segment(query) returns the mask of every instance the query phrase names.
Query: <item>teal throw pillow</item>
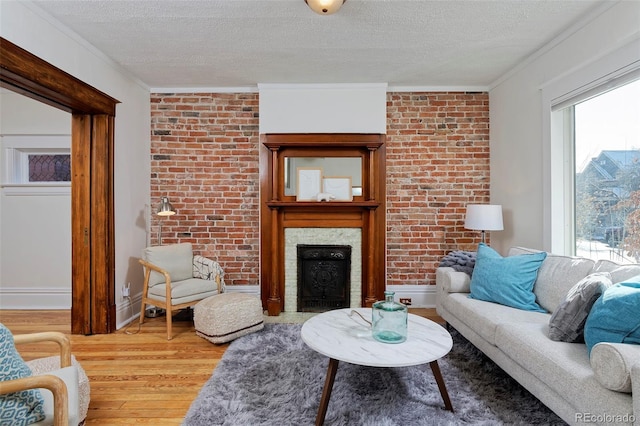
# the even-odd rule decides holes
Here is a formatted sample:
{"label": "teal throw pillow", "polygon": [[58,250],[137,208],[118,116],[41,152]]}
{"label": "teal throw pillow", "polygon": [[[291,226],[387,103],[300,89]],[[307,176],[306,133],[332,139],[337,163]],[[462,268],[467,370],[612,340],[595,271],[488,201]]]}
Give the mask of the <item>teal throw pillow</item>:
{"label": "teal throw pillow", "polygon": [[492,302],[524,310],[543,312],[547,312],[536,303],[533,287],[536,280],[538,271],[547,254],[543,252],[504,257],[487,245],[480,243],[478,249],[476,261],[470,284],[470,298]]}
{"label": "teal throw pillow", "polygon": [[584,337],[589,353],[596,344],[602,342],[636,344],[640,344],[640,275],[628,280],[609,287],[595,303],[590,312],[585,325]]}
{"label": "teal throw pillow", "polygon": [[[22,426],[40,421],[45,418],[43,404],[44,401],[40,391],[37,388],[8,394],[0,394],[0,425]],[[0,324],[0,381],[7,381],[31,376],[32,372],[16,350],[13,337],[10,331],[2,324]]]}

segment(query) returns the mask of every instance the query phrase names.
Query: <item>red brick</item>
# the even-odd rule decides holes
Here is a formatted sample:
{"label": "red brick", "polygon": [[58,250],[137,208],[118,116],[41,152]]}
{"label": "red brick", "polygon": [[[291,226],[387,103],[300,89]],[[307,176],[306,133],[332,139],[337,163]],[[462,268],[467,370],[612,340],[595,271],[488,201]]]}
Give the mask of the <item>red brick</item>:
{"label": "red brick", "polygon": [[[151,160],[151,211],[155,210],[161,196],[168,196],[179,213],[163,220],[163,244],[191,241],[197,252],[218,261],[225,270],[228,285],[259,284],[259,95],[255,93],[151,94],[151,156],[159,154],[170,155],[170,160]],[[391,93],[387,94],[387,285],[433,284],[439,259],[453,249],[473,249],[480,240],[480,233],[466,230],[463,226],[466,203],[487,203],[489,199],[489,102],[487,93]],[[156,244],[160,218],[151,215],[152,244]],[[168,131],[169,135],[154,135],[158,130]]]}

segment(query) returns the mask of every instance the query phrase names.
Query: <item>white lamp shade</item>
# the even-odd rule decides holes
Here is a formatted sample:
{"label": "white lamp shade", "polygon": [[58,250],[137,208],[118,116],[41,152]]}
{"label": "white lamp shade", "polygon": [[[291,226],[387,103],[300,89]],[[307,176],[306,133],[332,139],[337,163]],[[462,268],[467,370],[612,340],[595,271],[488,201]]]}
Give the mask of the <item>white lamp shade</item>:
{"label": "white lamp shade", "polygon": [[465,226],[466,229],[487,231],[498,230],[503,230],[502,205],[470,204],[466,208]]}
{"label": "white lamp shade", "polygon": [[338,11],[346,0],[305,0],[308,6],[315,12],[321,15],[329,15],[334,13]]}

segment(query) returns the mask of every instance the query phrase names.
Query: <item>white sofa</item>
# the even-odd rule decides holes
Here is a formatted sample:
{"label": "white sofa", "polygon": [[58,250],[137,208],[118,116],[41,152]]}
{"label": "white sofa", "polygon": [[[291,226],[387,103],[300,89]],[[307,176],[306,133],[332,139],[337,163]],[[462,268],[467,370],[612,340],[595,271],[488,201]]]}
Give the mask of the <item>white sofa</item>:
{"label": "white sofa", "polygon": [[[552,341],[548,336],[550,315],[560,305],[572,286],[592,272],[610,272],[613,283],[624,281],[640,273],[640,265],[621,266],[612,262],[549,254],[540,266],[534,288],[537,303],[551,313],[525,311],[489,302],[468,298],[471,280],[468,274],[456,271],[450,267],[441,267],[436,270],[437,312],[442,318],[553,411],[569,424],[617,424],[640,426],[640,345],[600,343],[591,351],[592,359],[596,349],[601,358],[596,362],[591,361],[585,344]],[[534,253],[539,251],[520,247],[512,247],[507,255]],[[631,393],[609,390],[621,385],[619,381],[629,382],[630,375]]]}

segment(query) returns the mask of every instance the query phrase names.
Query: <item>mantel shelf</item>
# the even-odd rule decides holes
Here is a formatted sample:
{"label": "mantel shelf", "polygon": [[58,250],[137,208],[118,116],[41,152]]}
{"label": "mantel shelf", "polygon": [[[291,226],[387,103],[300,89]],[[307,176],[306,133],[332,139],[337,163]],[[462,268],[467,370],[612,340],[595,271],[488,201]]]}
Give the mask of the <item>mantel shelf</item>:
{"label": "mantel shelf", "polygon": [[357,208],[376,209],[381,204],[376,201],[351,202],[347,201],[327,201],[323,202],[309,201],[299,201],[301,202],[293,201],[289,202],[289,201],[284,202],[278,201],[270,201],[265,204],[271,208],[303,208],[316,207],[323,208],[327,207],[336,208]]}

